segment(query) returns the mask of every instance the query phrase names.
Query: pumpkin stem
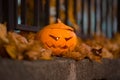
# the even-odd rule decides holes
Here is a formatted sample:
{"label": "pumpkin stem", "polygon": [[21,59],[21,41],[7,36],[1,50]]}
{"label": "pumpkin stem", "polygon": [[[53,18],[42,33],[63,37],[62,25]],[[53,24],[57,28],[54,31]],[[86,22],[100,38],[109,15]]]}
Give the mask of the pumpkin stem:
{"label": "pumpkin stem", "polygon": [[61,23],[61,21],[58,17],[57,22],[60,23]]}

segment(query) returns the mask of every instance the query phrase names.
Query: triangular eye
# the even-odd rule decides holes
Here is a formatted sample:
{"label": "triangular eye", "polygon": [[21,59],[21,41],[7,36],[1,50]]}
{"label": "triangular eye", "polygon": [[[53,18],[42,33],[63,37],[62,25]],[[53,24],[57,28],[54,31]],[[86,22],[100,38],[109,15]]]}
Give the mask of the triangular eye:
{"label": "triangular eye", "polygon": [[72,37],[68,37],[70,38],[65,38],[66,41],[70,40]]}
{"label": "triangular eye", "polygon": [[53,39],[57,41],[57,39],[58,41],[60,37],[56,37],[52,35],[48,35]]}

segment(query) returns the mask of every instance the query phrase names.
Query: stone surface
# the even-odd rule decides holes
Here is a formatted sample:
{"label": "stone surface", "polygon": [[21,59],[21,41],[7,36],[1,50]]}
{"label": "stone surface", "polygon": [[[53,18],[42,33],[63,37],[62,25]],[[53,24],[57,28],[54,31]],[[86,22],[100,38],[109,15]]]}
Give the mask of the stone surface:
{"label": "stone surface", "polygon": [[116,60],[103,59],[103,61],[102,62],[104,63],[90,62],[92,61],[87,60],[79,61],[77,64],[77,79],[80,80],[78,79],[87,80],[120,80],[120,68],[119,70],[120,66],[120,59]]}
{"label": "stone surface", "polygon": [[0,58],[0,80],[120,80],[120,60],[113,60],[103,59],[103,63],[92,62],[87,59],[86,59],[79,61],[75,61],[70,59],[58,58],[53,60],[47,61],[43,60],[33,61],[27,61],[25,60],[21,61],[8,59],[4,59]]}

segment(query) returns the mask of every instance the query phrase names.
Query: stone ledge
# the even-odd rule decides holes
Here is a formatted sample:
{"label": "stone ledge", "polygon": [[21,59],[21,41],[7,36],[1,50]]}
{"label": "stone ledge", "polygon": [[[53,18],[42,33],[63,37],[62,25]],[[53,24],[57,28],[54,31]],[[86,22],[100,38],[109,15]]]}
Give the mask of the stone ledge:
{"label": "stone ledge", "polygon": [[21,61],[6,59],[0,59],[0,80],[102,80],[120,80],[120,59],[116,60],[113,60],[103,59],[103,63],[101,64],[96,62],[92,62],[87,59],[86,59],[79,61],[76,62],[76,61],[69,59],[59,58],[49,61],[42,60],[34,61]]}

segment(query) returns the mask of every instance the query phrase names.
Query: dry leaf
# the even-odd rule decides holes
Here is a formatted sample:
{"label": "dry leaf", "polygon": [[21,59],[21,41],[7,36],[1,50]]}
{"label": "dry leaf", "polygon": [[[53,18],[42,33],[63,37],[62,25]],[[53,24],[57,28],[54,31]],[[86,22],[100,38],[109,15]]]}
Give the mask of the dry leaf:
{"label": "dry leaf", "polygon": [[12,59],[16,59],[18,54],[22,54],[23,52],[27,47],[28,42],[27,41],[24,37],[18,34],[13,32],[9,32],[7,36],[8,37],[9,43],[5,44],[5,47],[7,52]]}
{"label": "dry leaf", "polygon": [[5,47],[7,52],[12,59],[16,59],[17,54],[18,52],[16,48],[16,46],[12,45],[6,45]]}
{"label": "dry leaf", "polygon": [[8,43],[7,34],[7,30],[5,25],[4,24],[0,24],[0,39],[1,43],[2,41],[6,43]]}
{"label": "dry leaf", "polygon": [[26,55],[28,59],[33,60],[41,59],[48,60],[52,59],[51,54],[52,56],[52,54],[51,50],[49,50],[42,48],[41,43],[38,41],[33,41],[29,46],[29,47],[25,53],[25,55]]}
{"label": "dry leaf", "polygon": [[63,57],[70,58],[76,60],[80,60],[84,59],[84,55],[83,55],[78,52],[66,52],[68,53],[64,53],[63,56]]}

